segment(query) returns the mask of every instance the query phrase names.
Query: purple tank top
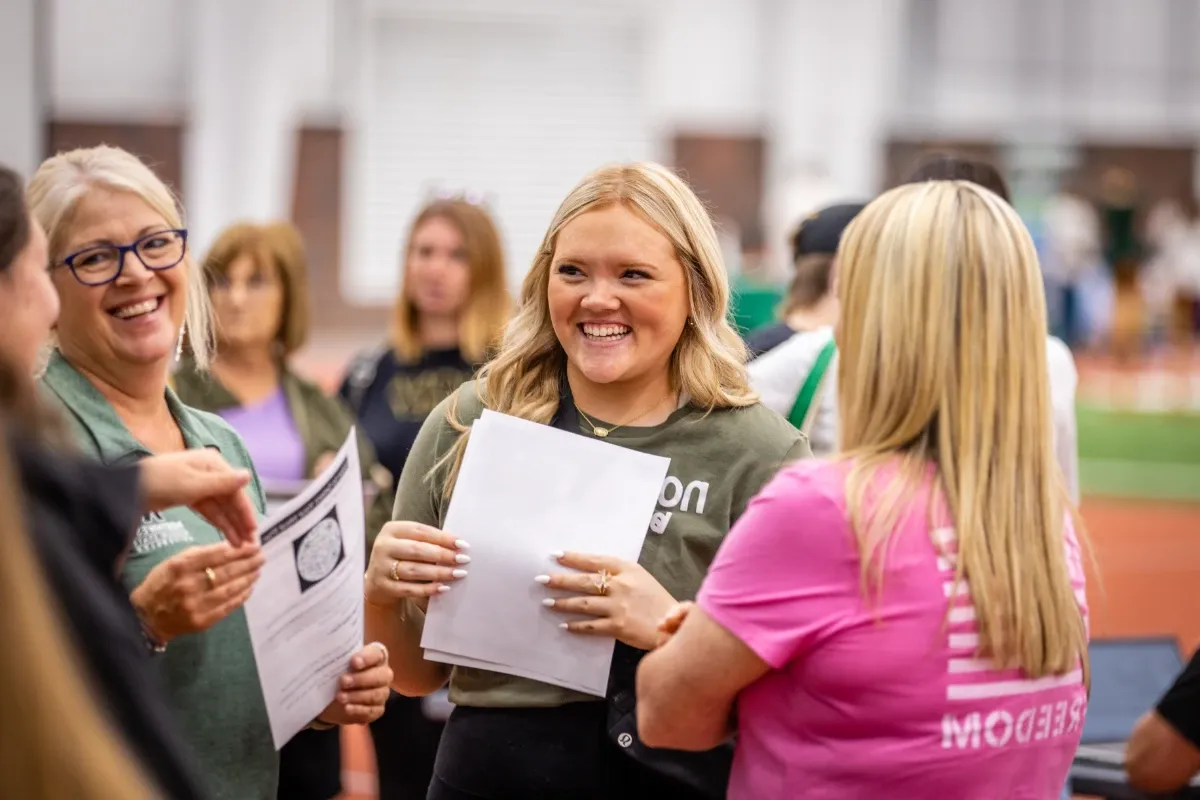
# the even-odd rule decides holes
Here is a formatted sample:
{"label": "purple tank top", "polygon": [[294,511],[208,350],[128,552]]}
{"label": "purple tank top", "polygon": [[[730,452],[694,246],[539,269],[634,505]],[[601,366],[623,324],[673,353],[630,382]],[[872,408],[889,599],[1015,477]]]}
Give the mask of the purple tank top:
{"label": "purple tank top", "polygon": [[289,408],[281,386],[272,395],[252,405],[230,407],[217,413],[233,427],[245,442],[254,465],[261,478],[267,481],[291,482],[304,480],[310,477],[305,474],[306,453],[304,444]]}

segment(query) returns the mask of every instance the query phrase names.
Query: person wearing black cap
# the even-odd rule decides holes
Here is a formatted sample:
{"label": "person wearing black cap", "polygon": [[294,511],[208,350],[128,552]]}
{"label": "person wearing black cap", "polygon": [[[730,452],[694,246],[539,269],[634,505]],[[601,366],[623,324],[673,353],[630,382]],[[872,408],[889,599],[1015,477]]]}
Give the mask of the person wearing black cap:
{"label": "person wearing black cap", "polygon": [[836,251],[843,231],[864,206],[861,202],[829,206],[816,212],[801,222],[791,239],[794,270],[793,278],[781,310],[782,321],[755,330],[746,337],[746,344],[752,360],[782,344],[796,334],[832,325],[837,316],[837,302],[831,291],[831,274]]}

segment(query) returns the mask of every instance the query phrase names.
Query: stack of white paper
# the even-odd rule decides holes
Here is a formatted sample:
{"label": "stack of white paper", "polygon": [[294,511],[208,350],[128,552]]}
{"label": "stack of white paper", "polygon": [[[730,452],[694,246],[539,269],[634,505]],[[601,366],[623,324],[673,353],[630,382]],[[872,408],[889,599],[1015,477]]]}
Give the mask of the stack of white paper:
{"label": "stack of white paper", "polygon": [[559,626],[571,617],[544,606],[542,601],[553,593],[534,581],[537,575],[568,571],[551,556],[556,551],[606,555],[633,562],[638,559],[670,460],[486,410],[474,425],[444,524],[445,531],[470,543],[468,577],[454,583],[452,591],[431,599],[421,641],[428,659],[525,677],[599,696],[605,695],[614,642],[612,638],[573,633]]}

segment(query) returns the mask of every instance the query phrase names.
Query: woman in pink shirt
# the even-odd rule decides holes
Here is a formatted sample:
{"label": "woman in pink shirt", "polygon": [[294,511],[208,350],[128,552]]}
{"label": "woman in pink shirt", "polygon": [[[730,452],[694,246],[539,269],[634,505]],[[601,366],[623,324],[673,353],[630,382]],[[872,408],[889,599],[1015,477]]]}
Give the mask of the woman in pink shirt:
{"label": "woman in pink shirt", "polygon": [[762,491],[730,532],[706,578],[695,607],[683,606],[663,626],[663,643],[643,661],[638,677],[639,734],[648,745],[702,751],[738,733],[730,799],[863,798],[986,800],[1050,800],[1060,795],[1081,731],[1086,705],[1086,608],[1076,518],[1054,455],[1045,349],[1045,301],[1034,245],[1014,209],[984,188],[957,180],[898,187],[869,204],[844,234],[838,258],[840,457],[787,467]]}

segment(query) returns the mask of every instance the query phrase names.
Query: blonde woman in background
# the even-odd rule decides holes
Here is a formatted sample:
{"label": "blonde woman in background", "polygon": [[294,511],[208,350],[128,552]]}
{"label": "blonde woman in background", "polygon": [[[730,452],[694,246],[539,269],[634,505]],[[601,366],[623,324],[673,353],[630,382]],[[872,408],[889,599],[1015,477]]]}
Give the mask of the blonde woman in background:
{"label": "blonde woman in background", "polygon": [[[361,430],[369,437],[393,481],[399,478],[421,426],[434,408],[474,375],[498,340],[510,312],[501,239],[493,218],[474,196],[436,198],[421,209],[410,226],[405,247],[402,287],[393,310],[389,344],[356,357],[339,392],[356,414]],[[386,714],[370,727],[377,753],[380,800],[425,800],[445,714],[429,713],[440,704],[393,694]],[[388,498],[394,497],[395,483],[388,484]]]}
{"label": "blonde woman in background", "polygon": [[[128,464],[153,455],[214,448],[228,464],[247,471],[256,512],[264,513],[263,491],[243,442],[220,417],[185,406],[167,385],[168,371],[183,351],[184,327],[198,369],[208,368],[211,324],[204,275],[188,255],[182,210],[168,188],[136,157],[120,149],[102,146],[59,154],[40,165],[27,190],[30,209],[47,234],[51,277],[61,305],[56,344],[41,380],[46,396],[58,405],[84,453],[108,465]],[[232,546],[210,522],[191,508],[176,506],[152,512],[143,518],[120,573],[158,657],[169,692],[216,800],[275,800],[278,765],[243,607],[265,561],[257,543]],[[383,648],[367,646],[354,655],[341,682],[343,689],[313,725],[366,723],[380,716],[391,676]]]}
{"label": "blonde woman in background", "polygon": [[[809,454],[804,437],[758,403],[746,380],[744,346],[727,321],[729,289],[713,224],[696,196],[675,174],[656,164],[637,164],[600,169],[584,178],[560,204],[524,282],[518,310],[492,362],[426,419],[401,476],[395,518],[376,539],[367,576],[367,632],[388,644],[396,671],[394,687],[406,695],[426,695],[448,683],[455,707],[443,735],[429,799],[512,798],[722,797],[728,773],[728,747],[703,756],[680,757],[650,751],[634,740],[632,681],[637,661],[655,642],[657,621],[678,601],[693,597],[716,550],[749,499],[785,462]],[[547,561],[547,575],[529,577],[532,587],[573,593],[550,604],[551,611],[572,615],[563,634],[617,639],[607,701],[529,679],[426,661],[419,645],[428,598],[473,569],[454,532],[440,530],[472,424],[486,408],[671,459],[670,471],[638,563],[572,552]],[[687,487],[693,501],[681,503],[672,486]]]}
{"label": "blonde woman in background", "polygon": [[934,181],[893,189],[870,204],[847,230],[838,255],[840,456],[787,467],[757,496],[722,547],[693,608],[677,609],[662,628],[669,640],[643,662],[638,677],[639,727],[648,745],[700,750],[739,733],[730,800],[887,796],[898,800],[1059,798],[1081,734],[1087,702],[1087,630],[1084,579],[1071,502],[1052,448],[1043,282],[1031,238],[1013,208],[982,187],[963,181]]}

